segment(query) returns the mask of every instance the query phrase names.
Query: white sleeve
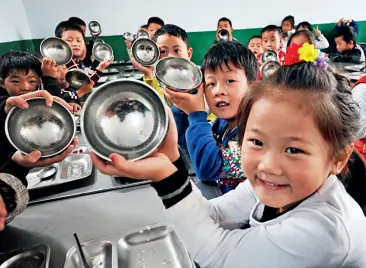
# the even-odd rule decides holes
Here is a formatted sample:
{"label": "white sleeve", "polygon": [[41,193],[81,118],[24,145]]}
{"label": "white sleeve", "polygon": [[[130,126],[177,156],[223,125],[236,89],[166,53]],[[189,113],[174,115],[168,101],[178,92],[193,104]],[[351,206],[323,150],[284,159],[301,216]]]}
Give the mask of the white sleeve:
{"label": "white sleeve", "polygon": [[362,83],[353,88],[352,92],[352,96],[355,102],[359,105],[360,109],[361,117],[361,129],[358,135],[358,138],[363,139],[361,138],[366,138],[366,83]]}
{"label": "white sleeve", "polygon": [[325,36],[322,34],[316,38],[318,38],[318,40],[315,40],[315,47],[318,49],[325,49],[329,47],[329,43]]}
{"label": "white sleeve", "polygon": [[263,225],[243,230],[239,229],[233,230],[224,229],[211,218],[203,203],[202,199],[194,190],[190,195],[166,211],[167,216],[174,224],[174,228],[185,246],[195,261],[203,268],[276,267],[301,267],[305,264],[309,267],[319,267],[319,263],[325,265],[322,267],[339,267],[348,252],[350,247],[347,233],[342,221],[330,212],[328,216],[317,209],[299,208],[285,219],[278,223]]}

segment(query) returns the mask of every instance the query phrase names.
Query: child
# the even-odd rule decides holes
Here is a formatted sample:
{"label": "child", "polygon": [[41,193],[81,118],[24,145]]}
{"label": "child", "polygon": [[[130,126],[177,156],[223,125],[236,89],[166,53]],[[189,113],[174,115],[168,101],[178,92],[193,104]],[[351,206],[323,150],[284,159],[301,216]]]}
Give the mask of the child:
{"label": "child", "polygon": [[157,17],[150,17],[148,20],[147,27],[149,35],[150,33],[150,38],[152,38],[157,31],[165,25],[164,21],[161,18]]}
{"label": "child", "polygon": [[[165,143],[161,146],[158,154],[137,162],[127,161],[117,154],[111,154],[112,163],[106,164],[93,154],[92,158],[98,169],[107,174],[152,179],[152,185],[162,199],[168,220],[174,222],[174,228],[193,259],[203,268],[240,267],[366,267],[366,219],[360,207],[346,191],[344,186],[337,176],[343,170],[352,151],[353,143],[359,128],[359,111],[352,98],[348,81],[343,77],[319,68],[312,62],[282,66],[270,79],[257,84],[244,97],[239,114],[239,139],[241,144],[242,166],[249,179],[227,195],[208,201],[189,183],[187,172],[171,153],[174,132],[170,131]],[[354,180],[354,185],[364,185],[364,181]],[[358,178],[365,180],[365,173]]]}
{"label": "child", "polygon": [[[327,39],[321,32],[317,26],[315,29],[316,40],[315,41],[315,48],[320,49],[325,49],[329,47],[329,43]],[[305,21],[300,23],[299,23],[296,28],[296,31],[301,30],[307,30],[311,32],[313,32],[313,27],[309,22]]]}
{"label": "child", "polygon": [[217,24],[216,39],[214,43],[215,44],[217,44],[220,40],[219,35],[219,31],[223,29],[227,30],[229,34],[228,41],[236,40],[233,36],[233,29],[234,31],[231,20],[225,17],[219,19]]}
{"label": "child", "polygon": [[342,25],[336,30],[335,35],[335,40],[337,51],[339,53],[330,53],[329,56],[330,60],[334,62],[345,62],[359,64],[365,64],[365,55],[361,47],[356,44],[356,34],[355,30],[351,27],[346,25]]}
{"label": "child", "polygon": [[295,43],[299,45],[301,45],[305,43],[311,44],[315,44],[315,40],[313,35],[310,31],[306,30],[298,30],[290,37],[288,41],[287,46],[288,47],[293,43]]}
{"label": "child", "polygon": [[283,43],[283,48],[282,48],[284,52],[286,51],[287,43],[289,38],[295,31],[295,20],[293,16],[287,16],[282,20],[281,27]]}
{"label": "child", "polygon": [[[152,40],[156,43],[160,50],[160,59],[173,56],[178,57],[184,58],[190,60],[192,56],[193,51],[189,44],[189,40],[186,31],[178,26],[170,24],[167,24],[157,31],[153,37]],[[158,82],[154,75],[154,67],[146,67],[142,66],[135,61],[130,54],[131,61],[136,68],[144,74],[144,81],[155,89],[164,100],[165,98],[164,93],[160,87]],[[211,121],[215,119],[215,118],[211,113],[207,119]]]}
{"label": "child", "polygon": [[261,42],[261,36],[257,35],[252,37],[251,37],[248,42],[248,46],[249,50],[251,50],[255,55],[257,57],[263,53],[263,50]]}
{"label": "child", "polygon": [[[26,189],[27,185],[26,175],[28,174],[29,170],[35,167],[45,167],[62,161],[70,154],[77,143],[79,139],[75,138],[73,143],[63,152],[59,155],[50,158],[40,159],[41,155],[40,151],[34,151],[31,153],[26,155],[14,149],[6,137],[5,130],[5,123],[7,115],[12,108],[16,106],[21,109],[27,109],[28,107],[26,100],[31,98],[38,97],[44,98],[49,106],[52,104],[53,100],[60,102],[70,109],[67,103],[60,99],[43,90],[37,90],[37,91],[24,94],[19,96],[4,98],[0,101],[0,125],[2,126],[0,129],[0,210],[0,232],[5,223],[10,221],[23,210],[24,210],[28,201],[28,194]],[[4,211],[4,205],[5,207],[5,214]]]}
{"label": "child", "polygon": [[366,76],[363,76],[358,82],[354,84],[352,92],[352,95],[355,102],[359,105],[361,112],[361,129],[357,136],[358,140],[355,143],[355,147],[357,150],[363,157],[366,161]]}
{"label": "child", "polygon": [[[172,109],[178,131],[179,145],[184,147],[185,140],[194,169],[198,178],[202,181],[218,181],[222,193],[226,193],[236,187],[245,177],[240,165],[240,151],[237,138],[237,112],[240,101],[251,83],[256,80],[258,67],[255,55],[237,41],[221,42],[211,48],[203,59],[201,66],[204,77],[204,83],[197,95],[174,92],[166,88],[166,94],[175,106]],[[217,118],[212,125],[207,123],[203,100],[204,95],[210,110]],[[189,127],[184,119],[188,115]]]}
{"label": "child", "polygon": [[55,32],[55,36],[60,38],[67,42],[71,48],[73,53],[73,59],[66,65],[69,70],[75,68],[79,68],[87,71],[89,75],[91,80],[94,84],[97,83],[100,77],[103,72],[111,63],[113,59],[99,63],[95,70],[86,69],[82,62],[86,56],[86,49],[85,38],[83,30],[78,25],[71,21],[64,21],[57,25]]}
{"label": "child", "polygon": [[57,66],[58,70],[58,74],[56,78],[61,88],[61,98],[67,102],[73,109],[73,113],[80,111],[81,109],[81,101],[76,91],[71,88],[69,88],[69,85],[65,78],[68,71],[67,67],[64,65],[60,65],[62,66]]}
{"label": "child", "polygon": [[261,33],[262,43],[262,47],[264,52],[270,50],[272,50],[276,52],[278,56],[278,60],[282,63],[283,63],[285,52],[281,50],[282,44],[282,40],[280,31],[278,27],[274,25],[269,25],[262,29]]}

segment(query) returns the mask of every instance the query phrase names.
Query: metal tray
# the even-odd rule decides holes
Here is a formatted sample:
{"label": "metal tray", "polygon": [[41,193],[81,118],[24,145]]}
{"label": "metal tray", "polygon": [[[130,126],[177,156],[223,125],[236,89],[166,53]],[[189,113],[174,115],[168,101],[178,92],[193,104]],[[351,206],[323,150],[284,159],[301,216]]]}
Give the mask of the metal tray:
{"label": "metal tray", "polygon": [[[195,267],[194,263],[191,259],[187,251],[183,246],[173,229],[172,225],[160,224],[136,230],[127,233],[121,238],[115,235],[82,243],[84,252],[87,252],[86,256],[90,258],[92,263],[92,267],[99,268],[151,268],[191,268]],[[64,268],[74,268],[81,267],[81,260],[76,248],[76,245],[67,252]]]}
{"label": "metal tray", "polygon": [[[34,245],[34,246],[26,248],[11,251],[3,253],[0,253],[0,268],[24,267],[31,268],[48,268],[50,259],[50,247],[47,245]],[[39,263],[31,267],[31,263],[35,264],[33,263],[37,262]],[[24,266],[18,266],[22,264]]]}
{"label": "metal tray", "polygon": [[112,68],[108,69],[105,69],[103,72],[103,74],[118,74],[119,72],[120,71],[116,68]]}
{"label": "metal tray", "polygon": [[[60,163],[54,165],[57,169],[55,175],[49,179],[41,181],[41,182],[35,185],[30,184],[28,188],[30,190],[43,188],[53,186],[70,182],[86,178],[90,176],[93,170],[93,166],[89,152],[86,146],[81,145],[74,148],[75,153],[71,155],[66,158]],[[26,178],[29,183],[32,179],[36,179],[38,175],[36,174],[43,168],[33,168],[28,174]]]}

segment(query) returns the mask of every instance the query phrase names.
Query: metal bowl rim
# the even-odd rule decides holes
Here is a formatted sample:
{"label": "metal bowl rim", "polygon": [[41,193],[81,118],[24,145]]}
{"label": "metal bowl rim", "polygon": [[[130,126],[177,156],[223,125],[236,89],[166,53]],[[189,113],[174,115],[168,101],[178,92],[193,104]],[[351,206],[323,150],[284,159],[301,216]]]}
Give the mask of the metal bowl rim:
{"label": "metal bowl rim", "polygon": [[[184,58],[177,57],[171,56],[173,57],[168,57],[161,59],[157,62],[155,67],[154,70],[155,76],[157,79],[157,80],[161,82],[165,85],[170,89],[180,91],[185,90],[191,90],[195,89],[199,87],[203,80],[203,75],[201,70],[196,64],[191,61]],[[160,63],[160,62],[165,61],[170,59],[182,59],[187,61],[191,65],[197,67],[199,77],[199,81],[200,81],[198,85],[188,89],[177,88],[172,86],[165,82],[165,80],[160,77],[157,71],[158,68],[157,68]]]}
{"label": "metal bowl rim", "polygon": [[72,72],[76,72],[84,74],[88,77],[88,83],[92,82],[91,81],[90,77],[87,72],[81,69],[77,68],[75,68],[68,70],[68,71],[65,76],[66,81],[68,79],[66,78],[72,74]]}
{"label": "metal bowl rim", "polygon": [[[89,31],[93,33],[94,34],[100,34],[101,32],[101,26],[99,22],[95,21],[90,21],[88,24]],[[99,30],[99,32],[95,32],[91,30],[91,24],[94,23],[95,23],[99,25],[100,32]]]}
{"label": "metal bowl rim", "polygon": [[264,64],[265,62],[264,61],[264,57],[266,54],[273,53],[277,56],[275,57],[278,57],[278,53],[277,53],[273,50],[269,50],[265,51],[262,53],[261,60]]}
{"label": "metal bowl rim", "polygon": [[[94,90],[89,96],[84,104],[80,118],[80,125],[81,133],[86,133],[85,125],[84,123],[85,111],[86,111],[85,107],[88,107],[88,104],[93,101],[94,95],[98,94],[97,92],[106,88],[111,84],[122,82],[132,82],[140,85],[144,87],[149,89],[152,93],[156,95],[164,107],[165,115],[165,123],[163,127],[166,133],[161,142],[154,146],[151,150],[140,156],[135,158],[128,161],[136,161],[144,158],[151,154],[155,150],[159,147],[165,138],[168,132],[169,128],[169,118],[167,108],[163,99],[152,87],[145,83],[141,81],[129,78],[120,78],[106,83],[97,88],[99,90]],[[111,162],[111,159],[109,157],[105,156],[96,150],[91,144],[87,136],[88,135],[83,135],[84,140],[88,147],[91,148],[94,153],[98,156],[103,159]]]}
{"label": "metal bowl rim", "polygon": [[[59,154],[69,147],[72,143],[76,134],[76,124],[73,118],[72,114],[65,105],[54,99],[52,106],[55,103],[62,106],[67,112],[69,115],[71,119],[73,127],[73,133],[72,137],[66,146],[55,153],[47,155],[41,155],[41,158],[46,158],[58,155]],[[6,119],[5,124],[5,133],[9,142],[11,143],[13,147],[24,154],[29,154],[19,149],[15,144],[11,138],[9,133],[9,129],[8,127],[11,116],[18,107],[13,107],[9,112]],[[44,100],[44,98],[40,97],[36,97],[25,100],[27,101],[27,102],[35,100]]]}
{"label": "metal bowl rim", "polygon": [[[151,66],[155,64],[155,63],[159,61],[160,55],[160,50],[156,43],[150,39],[148,38],[138,38],[140,39],[135,39],[131,47],[131,51],[134,58],[137,62],[143,66]],[[147,40],[151,42],[155,48],[157,52],[156,60],[152,60],[151,63],[152,61],[151,65],[145,65],[145,63],[141,61],[140,60],[140,59],[136,57],[135,49],[134,48],[137,42],[142,42],[143,40],[147,41]]]}
{"label": "metal bowl rim", "polygon": [[58,63],[58,65],[65,65],[69,63],[72,59],[73,57],[73,53],[71,48],[67,43],[67,42],[60,38],[56,37],[50,37],[43,39],[40,45],[40,52],[42,56],[42,57],[46,57],[43,52],[42,47],[45,41],[53,39],[56,40],[60,41],[62,43],[66,44],[66,47],[68,47],[71,55],[69,60],[64,62]]}
{"label": "metal bowl rim", "polygon": [[95,52],[98,46],[102,46],[103,45],[107,47],[109,50],[110,48],[111,54],[111,58],[109,60],[113,58],[114,55],[112,47],[108,44],[103,41],[99,42],[98,42],[93,46],[92,51],[92,53],[95,59],[97,59],[99,62],[104,61],[102,59],[97,57],[95,54]]}

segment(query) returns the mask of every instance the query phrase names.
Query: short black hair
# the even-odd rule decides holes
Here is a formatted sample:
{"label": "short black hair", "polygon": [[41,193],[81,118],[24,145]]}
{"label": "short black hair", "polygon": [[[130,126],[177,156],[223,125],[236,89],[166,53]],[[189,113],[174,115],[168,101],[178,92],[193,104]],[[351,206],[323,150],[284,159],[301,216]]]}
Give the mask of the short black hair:
{"label": "short black hair", "polygon": [[219,19],[217,24],[218,24],[223,21],[225,21],[229,22],[229,23],[232,28],[232,22],[229,18],[225,17],[223,17]]}
{"label": "short black hair", "polygon": [[13,71],[20,72],[25,72],[27,75],[31,71],[38,75],[40,77],[42,76],[41,63],[38,58],[34,55],[30,53],[22,51],[10,51],[0,56],[0,78],[5,80]]}
{"label": "short black hair", "polygon": [[152,39],[155,43],[156,42],[158,37],[165,34],[172,36],[174,36],[180,38],[187,44],[187,48],[191,47],[190,46],[188,36],[186,31],[180,27],[172,24],[166,24],[161,28],[157,30]]}
{"label": "short black hair", "polygon": [[80,26],[85,26],[86,28],[86,24],[85,21],[77,17],[71,17],[67,20],[73,22]]}
{"label": "short black hair", "polygon": [[294,38],[298,36],[302,36],[301,35],[306,37],[307,39],[307,43],[315,45],[315,38],[313,34],[313,33],[308,30],[299,30],[297,31],[291,35],[289,39],[288,38],[287,46],[288,48],[291,44],[293,39]]}
{"label": "short black hair", "polygon": [[226,65],[228,68],[230,63],[236,67],[244,70],[248,83],[256,80],[258,72],[258,64],[257,60],[255,56],[248,48],[237,41],[231,41],[229,42],[220,42],[210,48],[206,55],[204,57],[202,61],[201,66],[202,73],[207,70],[211,72],[215,72],[219,69],[222,70],[222,66]]}
{"label": "short black hair", "polygon": [[307,29],[311,32],[313,31],[313,27],[309,22],[305,21],[301,22],[297,25],[296,30],[299,30],[300,26],[301,28],[305,28]]}
{"label": "short black hair", "polygon": [[353,27],[346,25],[341,25],[336,29],[334,37],[336,38],[341,36],[346,43],[350,43],[350,41],[354,41],[354,45],[356,45],[356,39],[357,37],[355,29]]}
{"label": "short black hair", "polygon": [[142,24],[140,28],[148,28],[148,24],[144,24],[143,26]]}
{"label": "short black hair", "polygon": [[258,39],[256,38],[261,39],[262,38],[261,35],[256,35],[252,36],[248,41],[248,45],[252,39]]}
{"label": "short black hair", "polygon": [[85,37],[84,32],[79,25],[72,21],[62,21],[62,22],[58,24],[55,30],[55,36],[59,38],[62,38],[62,34],[66,31],[79,31],[82,35],[84,39]]}
{"label": "short black hair", "polygon": [[162,26],[166,25],[165,24],[163,20],[161,18],[157,17],[150,17],[148,20],[147,24],[148,26],[152,23],[158,24]]}
{"label": "short black hair", "polygon": [[281,26],[282,24],[282,23],[286,21],[289,22],[290,22],[290,23],[294,29],[295,25],[295,20],[294,16],[290,15],[288,16],[286,16],[282,21]]}
{"label": "short black hair", "polygon": [[280,36],[281,34],[279,27],[275,25],[267,25],[267,26],[263,28],[261,32],[261,36],[264,34],[262,33],[276,31]]}

